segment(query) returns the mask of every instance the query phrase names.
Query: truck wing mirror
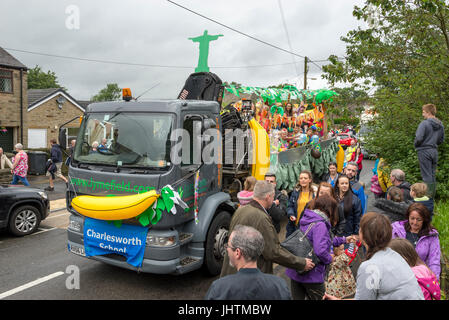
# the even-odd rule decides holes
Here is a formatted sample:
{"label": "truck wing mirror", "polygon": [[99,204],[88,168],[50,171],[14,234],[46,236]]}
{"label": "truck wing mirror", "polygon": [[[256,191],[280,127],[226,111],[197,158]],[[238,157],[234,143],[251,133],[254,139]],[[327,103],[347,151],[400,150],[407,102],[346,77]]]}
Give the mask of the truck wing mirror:
{"label": "truck wing mirror", "polygon": [[60,128],[59,131],[59,144],[61,148],[61,149],[65,150],[67,147],[67,132],[66,128]]}

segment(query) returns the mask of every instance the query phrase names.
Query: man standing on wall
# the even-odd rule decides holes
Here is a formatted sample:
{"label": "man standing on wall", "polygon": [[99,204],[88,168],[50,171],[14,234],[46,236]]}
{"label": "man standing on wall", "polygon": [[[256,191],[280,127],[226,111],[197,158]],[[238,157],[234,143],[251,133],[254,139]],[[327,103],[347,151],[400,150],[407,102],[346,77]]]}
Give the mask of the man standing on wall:
{"label": "man standing on wall", "polygon": [[433,199],[436,189],[436,170],[438,158],[438,153],[437,148],[444,140],[444,127],[441,121],[436,118],[436,106],[432,104],[427,104],[422,107],[422,115],[425,119],[419,125],[416,132],[414,143],[415,148],[417,152],[418,160],[420,165],[421,175],[424,182],[428,185],[429,194]]}
{"label": "man standing on wall", "polygon": [[[61,172],[62,162],[63,158],[62,157],[62,152],[59,145],[56,143],[56,139],[52,139],[50,140],[51,146],[50,156],[52,163],[54,163],[56,167],[56,171],[55,175],[61,179],[65,181],[66,185],[68,184],[68,180],[63,176]],[[54,184],[53,179],[50,173],[50,172],[47,171],[47,175],[49,176],[49,187],[47,187],[43,190],[50,191],[54,191]]]}

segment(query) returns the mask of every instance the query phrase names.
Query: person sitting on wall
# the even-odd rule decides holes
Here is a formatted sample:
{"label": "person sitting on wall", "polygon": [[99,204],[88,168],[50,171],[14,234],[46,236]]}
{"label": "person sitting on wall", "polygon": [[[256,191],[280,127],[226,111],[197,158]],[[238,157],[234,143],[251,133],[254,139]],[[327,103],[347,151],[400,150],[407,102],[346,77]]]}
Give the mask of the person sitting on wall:
{"label": "person sitting on wall", "polygon": [[413,199],[414,204],[415,203],[420,203],[427,207],[429,210],[431,214],[431,221],[433,216],[434,210],[434,200],[431,198],[427,197],[428,188],[426,183],[416,183],[412,185],[411,186],[410,191],[410,195]]}

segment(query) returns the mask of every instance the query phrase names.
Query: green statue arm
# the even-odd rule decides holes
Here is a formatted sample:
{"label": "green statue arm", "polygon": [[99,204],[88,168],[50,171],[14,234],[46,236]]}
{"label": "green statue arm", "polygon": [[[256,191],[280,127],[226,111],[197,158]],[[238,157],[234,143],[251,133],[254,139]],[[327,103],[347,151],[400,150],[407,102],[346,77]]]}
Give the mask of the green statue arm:
{"label": "green statue arm", "polygon": [[208,38],[210,41],[215,40],[216,40],[220,37],[224,35],[220,34],[219,35],[211,36],[209,34]]}

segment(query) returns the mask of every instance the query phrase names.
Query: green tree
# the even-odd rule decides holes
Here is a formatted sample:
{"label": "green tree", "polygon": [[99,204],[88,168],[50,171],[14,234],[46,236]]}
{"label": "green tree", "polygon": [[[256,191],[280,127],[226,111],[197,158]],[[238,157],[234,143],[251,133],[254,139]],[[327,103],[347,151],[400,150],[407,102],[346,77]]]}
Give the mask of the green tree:
{"label": "green tree", "polygon": [[120,100],[121,96],[121,90],[116,83],[111,83],[113,84],[107,84],[107,86],[99,91],[98,94],[95,95],[90,99],[95,102],[106,101],[115,101]]}
{"label": "green tree", "polygon": [[330,89],[338,93],[338,96],[333,97],[332,102],[325,102],[326,111],[331,121],[331,125],[339,123],[340,124],[347,123],[356,126],[358,123],[365,106],[369,104],[370,100],[368,95],[364,90],[356,89],[353,87],[346,87],[342,88],[334,87]]}
{"label": "green tree", "polygon": [[[417,126],[422,119],[421,106],[427,103],[436,104],[438,111],[437,115],[447,127],[449,120],[449,88],[447,84],[449,79],[449,35],[446,23],[449,18],[449,7],[444,0],[366,0],[363,7],[355,6],[353,12],[354,17],[367,23],[368,27],[349,31],[342,39],[346,44],[346,55],[343,59],[334,55],[329,57],[330,64],[323,67],[326,79],[333,84],[340,82],[349,83],[355,88],[366,91],[373,88],[375,92],[371,101],[377,116],[370,124],[374,131],[368,136],[368,147],[382,155],[392,167],[399,167],[407,173],[407,178],[411,183],[421,180],[418,161],[413,143]],[[446,184],[449,178],[449,145],[447,141],[439,150],[439,162],[437,173],[438,188],[437,196],[449,198],[449,188]]]}
{"label": "green tree", "polygon": [[61,86],[58,82],[55,72],[49,71],[45,72],[37,65],[33,68],[28,70],[28,76],[27,80],[28,84],[28,89],[38,89],[57,88],[61,88],[65,90],[65,88]]}

